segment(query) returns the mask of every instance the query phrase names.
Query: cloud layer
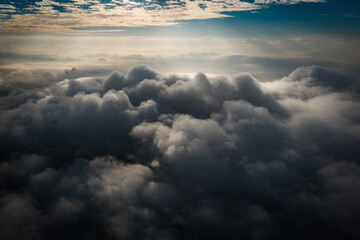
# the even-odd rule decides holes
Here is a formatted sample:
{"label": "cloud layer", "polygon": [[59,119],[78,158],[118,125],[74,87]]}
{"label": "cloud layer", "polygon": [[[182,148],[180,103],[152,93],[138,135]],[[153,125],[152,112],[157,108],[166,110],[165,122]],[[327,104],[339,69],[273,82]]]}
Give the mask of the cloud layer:
{"label": "cloud layer", "polygon": [[[360,233],[356,223],[360,221],[360,165],[359,161],[360,119],[359,78],[340,71],[316,66],[298,68],[288,76],[272,82],[261,82],[248,73],[242,73],[229,77],[209,77],[200,73],[192,78],[173,75],[164,76],[144,66],[137,66],[126,75],[116,72],[104,77],[68,71],[65,80],[40,74],[31,77],[47,80],[36,81],[22,89],[8,89],[0,99],[0,142],[1,146],[0,181],[1,187],[0,210],[0,239],[244,239],[359,239]],[[10,80],[3,79],[3,85],[23,76],[19,73]]]}
{"label": "cloud layer", "polygon": [[99,30],[106,32],[121,31],[117,29],[106,28],[108,27],[128,27],[151,26],[164,26],[177,24],[183,20],[205,19],[229,17],[225,12],[248,11],[264,8],[270,4],[296,4],[304,2],[323,2],[326,0],[276,0],[266,1],[262,0],[250,1],[227,0],[223,1],[219,0],[177,0],[171,1],[165,0],[149,1],[127,0],[93,0],[89,1],[77,0],[56,1],[50,0],[42,0],[40,1],[29,1],[18,3],[4,2],[7,4],[0,4],[0,23],[4,32],[34,31],[47,32],[75,32],[80,31],[90,32]]}

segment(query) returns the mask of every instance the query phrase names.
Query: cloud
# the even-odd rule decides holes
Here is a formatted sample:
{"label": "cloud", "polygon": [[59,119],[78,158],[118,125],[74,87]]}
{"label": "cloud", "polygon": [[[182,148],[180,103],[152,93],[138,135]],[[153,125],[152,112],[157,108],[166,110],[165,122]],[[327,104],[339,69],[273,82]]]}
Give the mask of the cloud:
{"label": "cloud", "polygon": [[[240,73],[230,77],[220,76],[210,77],[201,73],[193,77],[160,74],[144,66],[136,66],[127,75],[116,71],[104,76],[73,69],[54,77],[54,81],[33,81],[33,85],[22,89],[8,88],[1,98],[0,123],[0,187],[1,239],[21,239],[29,237],[39,239],[193,239],[279,239],[357,239],[360,233],[357,229],[359,192],[359,157],[360,128],[358,76],[342,71],[316,66],[298,68],[286,77],[270,82],[261,82],[248,73]],[[3,78],[5,83],[13,79]],[[42,78],[40,73],[33,78]]]}
{"label": "cloud", "polygon": [[177,24],[183,20],[205,19],[231,17],[225,12],[247,11],[259,9],[270,4],[295,4],[303,2],[325,2],[321,0],[293,0],[271,1],[236,1],[230,0],[222,1],[218,0],[212,1],[193,0],[175,1],[124,1],[120,0],[106,1],[101,1],[97,0],[91,1],[76,0],[72,1],[61,1],[43,0],[23,4],[5,5],[0,10],[8,17],[0,19],[4,32],[32,31],[49,32],[76,32],[82,28],[86,32],[92,32],[94,28],[104,28],[99,31],[112,31],[109,27],[128,27],[151,26],[164,26]]}
{"label": "cloud", "polygon": [[20,54],[4,52],[0,52],[0,56],[2,59],[2,61],[4,61],[3,59],[7,59],[7,61],[20,61],[18,60],[27,61],[53,61],[57,58],[46,55],[40,55],[24,54]]}

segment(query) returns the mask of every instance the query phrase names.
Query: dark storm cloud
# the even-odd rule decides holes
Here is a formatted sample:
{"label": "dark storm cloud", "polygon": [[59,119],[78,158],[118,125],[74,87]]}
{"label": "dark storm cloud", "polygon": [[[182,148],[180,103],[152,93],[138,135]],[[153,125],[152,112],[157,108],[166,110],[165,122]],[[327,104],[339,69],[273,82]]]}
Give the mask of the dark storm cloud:
{"label": "dark storm cloud", "polygon": [[360,236],[356,224],[359,220],[360,180],[359,150],[360,136],[360,103],[357,77],[340,71],[315,66],[297,69],[288,76],[272,82],[260,82],[247,72],[229,77],[209,77],[200,73],[193,78],[174,76],[162,76],[144,66],[137,66],[126,75],[116,72],[104,77],[75,70],[67,70],[63,80],[47,81],[46,87],[41,83],[30,88],[11,90],[1,98],[0,138],[1,150],[0,177],[1,183],[0,216],[1,239],[8,239],[258,239],[356,239]]}

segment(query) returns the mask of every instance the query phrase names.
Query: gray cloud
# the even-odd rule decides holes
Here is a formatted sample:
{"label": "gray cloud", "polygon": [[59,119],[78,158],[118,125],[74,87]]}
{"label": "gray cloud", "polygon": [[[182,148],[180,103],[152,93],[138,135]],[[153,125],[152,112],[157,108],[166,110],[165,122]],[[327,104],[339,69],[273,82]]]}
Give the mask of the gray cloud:
{"label": "gray cloud", "polygon": [[[3,59],[7,59],[7,61],[16,61],[20,60],[25,61],[52,61],[57,60],[57,58],[52,56],[42,54],[38,55],[28,54],[21,54],[5,52],[0,52],[0,57],[3,61]],[[1,63],[3,63],[2,61]]]}
{"label": "gray cloud", "polygon": [[246,72],[229,77],[210,77],[200,73],[194,77],[163,76],[144,66],[137,66],[126,75],[116,72],[104,76],[72,69],[45,84],[41,82],[28,88],[9,90],[1,97],[0,124],[1,161],[0,166],[0,219],[1,239],[12,239],[208,239],[356,239],[360,236],[356,224],[359,220],[359,157],[360,127],[358,77],[345,72],[316,66],[298,68],[288,76],[272,82],[261,82]]}

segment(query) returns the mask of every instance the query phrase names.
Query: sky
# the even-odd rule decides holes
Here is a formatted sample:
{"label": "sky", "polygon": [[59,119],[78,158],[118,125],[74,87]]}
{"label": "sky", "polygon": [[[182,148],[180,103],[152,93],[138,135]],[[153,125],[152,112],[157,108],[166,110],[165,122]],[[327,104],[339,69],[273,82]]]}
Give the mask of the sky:
{"label": "sky", "polygon": [[360,149],[360,2],[353,0],[47,0],[0,1],[0,239],[9,240],[37,239],[186,240],[238,239],[251,240],[340,240],[360,240]]}
{"label": "sky", "polygon": [[273,80],[289,73],[298,66],[307,66],[315,64],[330,67],[357,69],[360,55],[359,50],[360,5],[354,1],[326,1],[318,0],[296,1],[119,1],[0,1],[1,50],[2,55],[1,68],[20,67],[24,69],[40,68],[55,71],[74,68],[78,69],[95,68],[112,70],[116,69],[127,73],[134,65],[144,64],[165,73],[179,73],[194,74],[200,71],[210,74],[223,74],[227,75],[247,71],[264,80]]}

